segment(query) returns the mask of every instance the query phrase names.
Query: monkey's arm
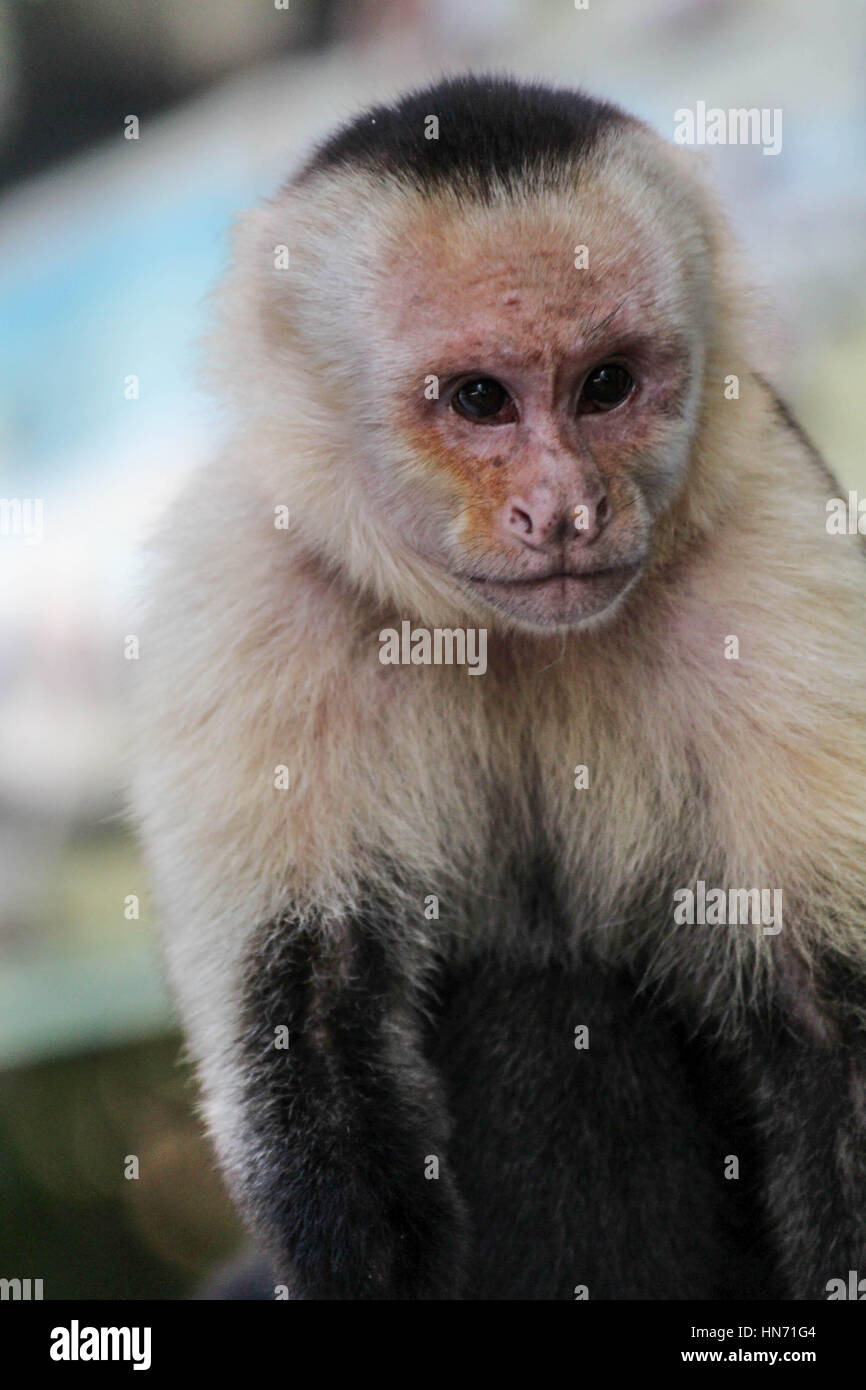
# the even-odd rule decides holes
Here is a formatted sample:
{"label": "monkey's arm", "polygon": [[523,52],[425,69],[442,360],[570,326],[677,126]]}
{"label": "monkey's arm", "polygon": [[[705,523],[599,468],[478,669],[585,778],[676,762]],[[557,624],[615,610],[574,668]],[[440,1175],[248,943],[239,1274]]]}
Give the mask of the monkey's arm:
{"label": "monkey's arm", "polygon": [[[285,918],[267,927],[250,954],[244,1013],[244,1104],[252,1137],[240,1181],[244,1206],[277,1257],[279,1274],[300,1298],[343,1299],[449,1298],[458,1295],[463,1211],[444,1158],[449,1123],[438,1077],[421,1055],[417,1006],[404,946],[377,913],[362,912],[349,921],[301,930]],[[288,1049],[274,1046],[280,1026],[289,1028]]]}
{"label": "monkey's arm", "polygon": [[847,1280],[850,1269],[866,1275],[866,1029],[862,1012],[864,987],[849,978],[847,987],[833,988],[834,1010],[810,1008],[809,1026],[804,1026],[801,1005],[796,1018],[781,1019],[781,1026],[761,1027],[755,1033],[752,1054],[760,1125],[765,1138],[766,1169],[764,1177],[767,1206],[781,1264],[795,1299],[826,1299],[829,1279]]}

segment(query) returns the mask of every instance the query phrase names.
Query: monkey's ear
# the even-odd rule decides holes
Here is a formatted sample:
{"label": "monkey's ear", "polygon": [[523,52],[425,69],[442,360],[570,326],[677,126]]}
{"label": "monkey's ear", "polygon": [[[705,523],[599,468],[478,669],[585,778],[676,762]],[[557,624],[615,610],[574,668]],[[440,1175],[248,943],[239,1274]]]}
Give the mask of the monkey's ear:
{"label": "monkey's ear", "polygon": [[210,324],[206,335],[203,374],[207,386],[223,399],[247,406],[270,381],[273,386],[287,366],[281,359],[298,350],[291,303],[292,248],[295,220],[270,203],[247,211],[235,222],[230,235],[231,258],[228,271],[210,300]]}
{"label": "monkey's ear", "polygon": [[731,236],[730,225],[721,204],[708,151],[698,147],[667,145],[673,174],[682,192],[686,192],[692,201],[692,206],[705,232],[711,251],[715,252],[720,243]]}
{"label": "monkey's ear", "polygon": [[229,279],[231,285],[241,281],[241,293],[247,297],[252,293],[260,311],[289,299],[293,280],[303,259],[304,234],[300,224],[295,200],[286,199],[280,206],[270,203],[250,209],[235,224],[232,235],[233,264]]}
{"label": "monkey's ear", "polygon": [[[730,330],[736,325],[736,346],[753,366],[772,376],[776,374],[785,358],[785,331],[767,295],[757,286],[751,260],[725,212],[713,172],[709,149],[670,145],[669,150],[675,169],[689,193],[700,220],[711,261],[717,319],[727,326],[723,350],[730,354],[735,349]],[[720,363],[720,371],[741,374],[744,362],[727,355]]]}

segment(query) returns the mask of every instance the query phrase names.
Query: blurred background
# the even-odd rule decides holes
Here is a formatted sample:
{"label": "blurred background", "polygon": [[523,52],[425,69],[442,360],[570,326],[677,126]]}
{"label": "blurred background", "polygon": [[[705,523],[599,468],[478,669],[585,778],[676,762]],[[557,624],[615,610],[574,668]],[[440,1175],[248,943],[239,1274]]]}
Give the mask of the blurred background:
{"label": "blurred background", "polygon": [[[232,216],[280,183],[310,140],[372,99],[388,98],[407,85],[473,67],[550,77],[622,103],[672,138],[675,110],[697,104],[783,109],[783,147],[776,158],[754,146],[710,147],[702,153],[775,317],[771,369],[845,487],[866,487],[866,390],[866,5],[850,0],[588,0],[379,0],[0,0],[0,1277],[43,1278],[45,1298],[184,1297],[241,1238],[195,1118],[195,1092],[161,979],[146,886],[123,815],[125,691],[136,671],[126,654],[142,539],[183,478],[213,447],[220,421],[196,384],[197,340],[205,319],[204,297],[223,267]],[[138,117],[138,139],[125,139],[129,116]]]}

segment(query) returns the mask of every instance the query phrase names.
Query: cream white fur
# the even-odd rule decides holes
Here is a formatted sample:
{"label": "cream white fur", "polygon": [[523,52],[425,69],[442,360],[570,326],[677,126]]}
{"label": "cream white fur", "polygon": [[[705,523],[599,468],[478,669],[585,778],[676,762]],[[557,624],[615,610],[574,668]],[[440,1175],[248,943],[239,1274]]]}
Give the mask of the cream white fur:
{"label": "cream white fur", "polygon": [[[728,263],[726,228],[679,155],[641,133],[612,140],[580,178],[584,195],[596,188],[601,226],[635,217],[653,223],[665,283],[703,356],[699,391],[690,405],[687,479],[659,522],[652,568],[610,621],[566,636],[536,636],[469,608],[457,590],[419,558],[394,516],[447,506],[439,481],[410,460],[376,452],[382,425],[369,390],[401,346],[385,342],[377,305],[380,262],[395,233],[431,211],[400,189],[355,172],[285,193],[243,220],[215,334],[216,378],[236,405],[236,423],[219,460],[192,479],[155,545],[153,585],[142,630],[135,805],[159,912],[168,967],[203,1082],[208,1121],[229,1168],[241,1119],[233,1052],[240,960],[253,928],[290,908],[301,919],[338,923],[364,883],[399,865],[408,929],[467,951],[495,934],[504,952],[574,950],[589,932],[600,950],[625,958],[651,932],[656,978],[688,977],[699,1009],[735,1024],[741,1005],[772,979],[779,953],[793,951],[807,969],[819,942],[866,966],[862,910],[866,897],[866,628],[862,622],[864,563],[857,541],[827,536],[823,519],[828,488],[797,436],[783,427],[751,369],[742,333],[745,311]],[[686,929],[633,916],[647,885],[687,886],[701,876],[721,885],[782,887],[786,921],[780,942],[748,929]],[[505,903],[503,807],[514,846],[529,845],[538,820],[555,850],[572,939],[531,946]],[[407,617],[429,626],[485,622],[490,629],[487,676],[471,681],[461,669],[380,667],[377,634]],[[291,296],[272,268],[275,243],[292,249]],[[538,215],[526,204],[466,211],[468,219]],[[332,405],[346,391],[361,404],[350,428]],[[740,375],[741,400],[725,401],[722,386],[727,372]],[[283,503],[302,525],[275,530],[274,507]],[[440,896],[440,922],[424,921],[424,896]],[[563,210],[567,194],[543,194],[546,215]],[[573,789],[574,765],[589,766],[589,790]],[[726,635],[739,636],[740,661],[723,658]],[[276,766],[289,767],[290,790],[274,789]],[[389,517],[377,504],[390,486]]]}

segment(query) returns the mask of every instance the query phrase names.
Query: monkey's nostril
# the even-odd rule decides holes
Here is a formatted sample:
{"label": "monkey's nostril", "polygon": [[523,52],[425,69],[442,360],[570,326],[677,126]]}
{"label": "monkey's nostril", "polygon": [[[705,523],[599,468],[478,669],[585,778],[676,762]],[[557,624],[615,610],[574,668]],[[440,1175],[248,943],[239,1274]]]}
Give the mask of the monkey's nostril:
{"label": "monkey's nostril", "polygon": [[517,506],[512,506],[509,521],[510,527],[527,535],[532,534],[533,528],[532,520],[528,512]]}
{"label": "monkey's nostril", "polygon": [[596,519],[598,523],[603,523],[608,519],[610,511],[610,505],[606,495],[602,497],[597,505],[596,514]]}

